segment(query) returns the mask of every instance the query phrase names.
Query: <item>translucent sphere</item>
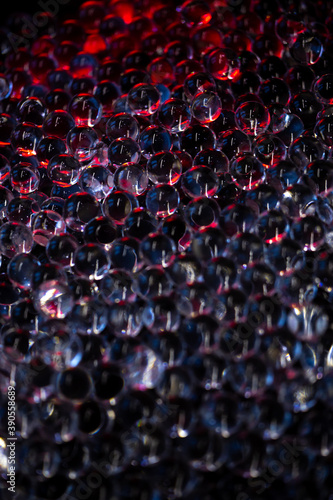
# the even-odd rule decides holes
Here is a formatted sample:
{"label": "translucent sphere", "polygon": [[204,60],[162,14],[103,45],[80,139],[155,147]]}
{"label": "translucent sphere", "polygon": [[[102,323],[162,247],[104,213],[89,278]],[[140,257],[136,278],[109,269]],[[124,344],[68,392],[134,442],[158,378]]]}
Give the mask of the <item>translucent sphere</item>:
{"label": "translucent sphere", "polygon": [[124,303],[116,303],[109,306],[109,323],[114,332],[117,337],[127,336],[128,337],[136,337],[139,333],[142,327],[142,314],[141,309],[138,304],[128,303],[122,302]]}
{"label": "translucent sphere", "polygon": [[194,166],[206,166],[211,168],[216,175],[220,175],[226,172],[228,172],[229,168],[229,161],[226,155],[221,151],[214,149],[205,149],[198,153],[195,157],[193,162]]}
{"label": "translucent sphere", "polygon": [[189,107],[185,101],[176,98],[172,98],[165,101],[161,106],[158,112],[158,119],[161,125],[165,128],[172,133],[177,133],[182,132],[190,126],[191,114]]}
{"label": "translucent sphere", "polygon": [[139,125],[135,117],[129,114],[125,113],[117,113],[110,117],[106,125],[106,133],[109,139],[113,140],[119,138],[130,138],[136,140],[139,134]]}
{"label": "translucent sphere", "polygon": [[34,304],[37,310],[49,318],[54,318],[63,319],[73,310],[74,302],[70,288],[66,285],[56,280],[51,281],[46,281],[37,288],[34,293]]}
{"label": "translucent sphere", "polygon": [[44,137],[40,142],[37,149],[37,157],[40,162],[42,166],[47,166],[48,163],[54,156],[66,153],[67,148],[66,147],[66,143],[62,140],[58,138],[54,137]]}
{"label": "translucent sphere", "polygon": [[2,225],[0,229],[0,253],[11,259],[13,257],[17,254],[24,253],[28,253],[31,251],[33,244],[33,237],[31,232],[24,224],[16,222],[9,222]]}
{"label": "translucent sphere", "polygon": [[220,213],[219,207],[216,201],[211,198],[204,197],[192,200],[185,208],[185,218],[189,226],[195,230],[203,229],[207,227],[216,225],[217,224]]}
{"label": "translucent sphere", "polygon": [[116,228],[108,218],[101,216],[93,219],[85,226],[84,233],[84,239],[86,243],[97,243],[103,245],[107,249],[109,249],[111,244],[117,237],[117,232]]}
{"label": "translucent sphere", "polygon": [[231,161],[230,169],[230,173],[236,185],[242,189],[251,190],[257,187],[260,183],[264,181],[265,175],[265,171],[264,167],[261,162],[250,153],[240,154],[235,160]]}
{"label": "translucent sphere", "polygon": [[184,85],[184,90],[186,95],[189,99],[193,99],[197,94],[206,91],[214,91],[216,87],[214,80],[208,73],[200,72],[192,73],[185,78]]}
{"label": "translucent sphere", "polygon": [[17,287],[26,290],[32,289],[33,277],[35,272],[37,268],[40,264],[36,257],[31,254],[22,253],[15,256],[11,259],[8,265],[7,272],[9,280]]}
{"label": "translucent sphere", "polygon": [[253,101],[249,101],[242,104],[238,107],[235,113],[236,122],[239,129],[247,134],[256,136],[264,132],[268,128],[270,121],[270,116],[268,111],[266,107],[258,102]]}
{"label": "translucent sphere", "polygon": [[109,256],[106,250],[100,245],[93,243],[89,243],[84,245],[83,245],[76,250],[74,258],[74,263],[76,272],[81,276],[86,277],[91,280],[100,280],[108,271],[110,267],[110,261]]}
{"label": "translucent sphere", "polygon": [[174,258],[176,249],[175,244],[171,238],[164,234],[158,233],[151,233],[141,242],[140,249],[142,254],[148,265],[161,265],[164,267],[170,264]]}
{"label": "translucent sphere", "polygon": [[179,179],[182,171],[182,165],[178,157],[174,154],[170,152],[160,152],[153,155],[148,161],[147,166],[147,170],[149,178],[154,184],[162,183],[166,183],[171,185],[176,183]]}
{"label": "translucent sphere", "polygon": [[74,254],[79,245],[76,239],[72,235],[63,233],[56,235],[52,236],[47,243],[46,249],[46,253],[48,258],[51,263],[59,264],[65,268],[68,267],[72,267],[74,263]]}
{"label": "translucent sphere", "polygon": [[56,212],[49,210],[41,210],[34,217],[32,223],[32,231],[33,237],[35,242],[42,246],[46,246],[50,238],[55,235],[62,233],[66,227],[65,223],[62,217]]}
{"label": "translucent sphere", "polygon": [[299,63],[312,65],[316,63],[320,58],[322,54],[323,50],[323,46],[319,38],[313,36],[310,32],[305,32],[299,34],[295,42],[290,49],[293,58]]}
{"label": "translucent sphere", "polygon": [[79,161],[73,156],[69,154],[60,154],[52,157],[49,162],[47,168],[47,173],[52,182],[62,187],[67,187],[73,185],[78,181],[80,168],[81,167]]}
{"label": "translucent sphere", "polygon": [[130,163],[125,165],[118,168],[117,169],[114,175],[114,182],[117,189],[130,193],[131,195],[138,196],[142,195],[147,189],[149,180],[146,170],[136,164],[132,164]]}
{"label": "translucent sphere", "polygon": [[60,139],[65,140],[69,131],[75,126],[75,122],[73,118],[67,111],[61,110],[57,110],[49,113],[46,117],[43,124],[43,131],[45,135],[56,137]]}
{"label": "translucent sphere", "polygon": [[17,126],[12,133],[11,138],[12,145],[15,147],[18,153],[26,154],[27,155],[36,154],[37,148],[39,143],[42,138],[42,132],[40,128],[30,123],[22,123]]}
{"label": "translucent sphere", "polygon": [[13,199],[8,203],[6,213],[8,219],[13,222],[18,222],[30,226],[33,216],[39,212],[39,206],[37,202],[33,198],[25,196],[20,196]]}
{"label": "translucent sphere", "polygon": [[222,104],[218,94],[211,91],[206,91],[198,93],[194,96],[191,107],[192,116],[201,123],[206,124],[214,121],[220,116],[222,108]]}
{"label": "translucent sphere", "polygon": [[65,201],[63,216],[66,224],[69,228],[75,231],[82,231],[86,224],[92,219],[100,214],[100,205],[98,201],[92,194],[84,192],[80,192],[71,194]]}
{"label": "translucent sphere", "polygon": [[108,151],[108,156],[110,161],[116,166],[120,166],[129,163],[138,163],[140,159],[141,153],[140,147],[137,142],[130,138],[118,138],[113,141],[110,145]]}
{"label": "translucent sphere", "polygon": [[172,186],[166,184],[162,184],[151,188],[146,195],[146,204],[147,210],[156,216],[164,218],[169,216],[173,214],[177,209],[179,205],[180,201],[180,197],[178,192],[176,188]]}
{"label": "translucent sphere", "polygon": [[90,376],[88,372],[82,368],[78,367],[69,368],[60,373],[57,378],[57,390],[59,395],[62,399],[67,400],[73,402],[80,402],[85,400],[89,395],[91,391],[92,387],[92,382]]}
{"label": "translucent sphere", "polygon": [[71,129],[68,133],[66,138],[67,144],[69,149],[76,158],[80,161],[88,161],[92,159],[94,153],[97,148],[99,140],[98,135],[95,129],[87,126],[76,126]]}
{"label": "translucent sphere", "polygon": [[169,132],[161,126],[151,125],[144,130],[140,135],[139,142],[143,156],[149,158],[155,154],[162,151],[169,151],[172,145],[171,136]]}
{"label": "translucent sphere", "polygon": [[28,194],[33,192],[37,190],[39,186],[40,180],[40,175],[38,169],[33,166],[27,162],[20,162],[14,166],[11,170],[10,177],[10,181],[13,188],[14,189],[21,194]]}
{"label": "translucent sphere", "polygon": [[134,198],[129,194],[118,190],[110,193],[105,199],[103,203],[103,211],[106,217],[108,217],[114,224],[118,225],[122,225],[125,221],[133,209],[137,204]]}
{"label": "translucent sphere", "polygon": [[154,114],[158,110],[160,103],[160,94],[156,87],[152,85],[145,83],[138,83],[129,91],[128,96],[128,102],[129,106],[133,113],[138,115],[147,116]]}
{"label": "translucent sphere", "polygon": [[69,111],[75,121],[76,125],[81,126],[85,126],[92,127],[97,124],[100,120],[102,115],[102,106],[98,99],[92,95],[88,94],[81,93],[74,96],[72,100],[69,105]]}
{"label": "translucent sphere", "polygon": [[114,183],[113,175],[108,168],[100,165],[89,165],[81,170],[79,179],[79,183],[83,191],[87,192],[91,194],[99,200],[104,199],[111,191],[113,189]]}
{"label": "translucent sphere", "polygon": [[214,174],[213,170],[208,167],[202,166],[195,166],[190,169],[182,175],[181,183],[183,191],[189,196],[193,198],[197,198],[202,196],[211,197],[217,192],[219,185],[218,177]]}
{"label": "translucent sphere", "polygon": [[286,159],[287,153],[287,149],[284,143],[279,138],[274,135],[268,134],[266,133],[261,135],[256,139],[254,143],[254,147],[253,151],[255,155],[264,166],[269,167],[276,165],[279,162]]}
{"label": "translucent sphere", "polygon": [[329,105],[333,104],[333,74],[329,73],[317,78],[313,84],[313,90],[315,94],[317,99],[325,105]]}

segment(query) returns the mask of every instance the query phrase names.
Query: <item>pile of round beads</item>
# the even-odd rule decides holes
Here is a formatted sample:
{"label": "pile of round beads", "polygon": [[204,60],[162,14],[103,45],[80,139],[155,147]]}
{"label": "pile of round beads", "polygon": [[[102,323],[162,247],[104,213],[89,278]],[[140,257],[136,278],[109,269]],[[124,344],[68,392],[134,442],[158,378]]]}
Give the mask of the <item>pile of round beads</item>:
{"label": "pile of round beads", "polygon": [[333,2],[303,0],[187,0],[182,3],[165,0],[93,0],[82,3],[74,20],[46,14],[34,37],[25,31],[34,18],[22,14],[10,17],[0,32],[0,377],[0,496],[5,500],[13,497],[8,488],[7,389],[13,385],[16,396],[16,429],[15,500],[282,500],[327,500],[333,496],[333,136]]}

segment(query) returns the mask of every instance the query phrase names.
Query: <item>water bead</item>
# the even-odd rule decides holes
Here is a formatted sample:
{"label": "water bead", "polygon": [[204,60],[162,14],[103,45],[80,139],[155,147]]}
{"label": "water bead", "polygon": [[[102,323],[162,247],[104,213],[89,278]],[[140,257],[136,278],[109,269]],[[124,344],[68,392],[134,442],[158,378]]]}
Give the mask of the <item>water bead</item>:
{"label": "water bead", "polygon": [[88,165],[88,166],[80,170],[79,183],[83,191],[87,192],[91,194],[99,200],[102,200],[110,193],[114,186],[114,179],[113,175],[109,169],[103,166],[99,165]]}
{"label": "water bead", "polygon": [[77,402],[82,401],[86,399],[90,393],[92,384],[91,379],[88,373],[83,369],[79,367],[69,368],[63,371],[58,375],[57,380],[57,387],[59,392],[59,396],[64,399],[73,402]]}
{"label": "water bead", "polygon": [[106,125],[106,133],[109,139],[113,140],[119,138],[130,138],[136,140],[139,134],[139,126],[137,121],[134,116],[126,113],[117,113],[110,117]]}
{"label": "water bead", "polygon": [[56,137],[60,139],[65,140],[69,131],[75,126],[75,122],[73,118],[67,111],[61,110],[56,110],[50,112],[46,117],[44,121],[42,129],[45,135]]}
{"label": "water bead", "polygon": [[209,91],[203,91],[205,92],[200,92],[195,95],[192,101],[191,108],[192,116],[201,123],[205,124],[212,122],[218,118],[221,112],[222,106],[221,100],[217,94],[213,92]]}
{"label": "water bead", "polygon": [[251,190],[257,187],[260,183],[264,181],[265,173],[264,167],[260,161],[251,154],[247,153],[238,156],[230,163],[230,173],[236,185],[243,189],[247,190]]}
{"label": "water bead", "polygon": [[81,126],[77,126],[72,128],[68,133],[66,137],[67,144],[69,149],[77,159],[81,162],[88,161],[92,160],[93,156],[98,144],[98,135],[96,131],[90,127]]}
{"label": "water bead", "polygon": [[40,245],[45,246],[47,245],[47,243],[52,236],[62,233],[65,229],[65,223],[62,217],[57,213],[50,210],[40,210],[34,217],[31,224],[34,241]]}
{"label": "water bead", "polygon": [[135,207],[132,211],[128,217],[125,222],[124,229],[125,234],[135,238],[141,240],[150,233],[155,231],[158,225],[158,222],[154,216],[149,212],[145,209],[141,207]]}
{"label": "water bead", "polygon": [[146,267],[145,269],[141,270],[136,279],[133,283],[133,289],[136,293],[144,298],[151,299],[158,296],[169,296],[172,292],[172,284],[170,281],[168,275],[161,267]]}
{"label": "water bead", "polygon": [[214,91],[216,86],[213,78],[209,74],[201,72],[192,73],[185,78],[184,84],[184,88],[186,96],[190,99],[192,99],[199,93],[206,91]]}
{"label": "water bead", "polygon": [[100,214],[100,206],[98,200],[92,195],[86,192],[72,193],[65,201],[64,210],[63,216],[66,224],[69,228],[75,231],[81,231],[89,221]]}
{"label": "water bead", "polygon": [[11,258],[20,253],[28,253],[31,251],[33,244],[33,237],[31,231],[24,224],[17,222],[7,222],[1,226],[0,231],[0,253],[9,258]]}
{"label": "water bead", "polygon": [[254,142],[253,147],[254,145],[253,151],[255,155],[261,162],[264,166],[270,168],[275,165],[279,162],[285,160],[287,153],[287,149],[284,143],[279,138],[274,135],[268,134],[267,133],[259,136]]}
{"label": "water bead", "polygon": [[114,224],[119,225],[123,224],[131,212],[137,205],[134,198],[129,194],[119,190],[110,193],[105,199],[103,203],[103,211],[106,217],[110,218],[110,219]]}
{"label": "water bead", "polygon": [[186,172],[182,175],[181,183],[183,192],[192,198],[197,198],[201,196],[211,197],[217,192],[219,185],[218,178],[211,168],[199,165],[191,168]]}
{"label": "water bead", "polygon": [[115,335],[120,337],[124,336],[129,337],[136,337],[139,333],[142,327],[142,313],[141,308],[138,304],[124,303],[122,302],[113,304],[108,307],[109,315],[108,314],[109,324],[112,328]]}
{"label": "water bead", "polygon": [[119,138],[114,140],[113,140],[109,147],[108,151],[108,155],[109,159],[114,165],[119,166],[129,163],[138,163],[141,155],[141,150],[139,145],[133,139],[129,138]]}
{"label": "water bead", "polygon": [[230,129],[220,133],[218,137],[217,143],[218,149],[222,151],[226,155],[230,161],[240,153],[245,153],[251,151],[251,142],[247,134],[240,130],[234,129]]}
{"label": "water bead", "polygon": [[95,297],[85,297],[76,301],[73,307],[69,322],[75,332],[83,335],[100,334],[105,328],[107,324],[107,312],[105,303],[99,300]]}
{"label": "water bead", "polygon": [[102,113],[102,106],[97,98],[88,94],[80,93],[75,95],[69,105],[69,111],[73,117],[77,126],[86,126],[91,127],[98,123],[101,117]]}
{"label": "water bead", "polygon": [[137,239],[129,237],[123,237],[115,240],[112,245],[110,251],[110,256],[113,269],[119,269],[134,273],[138,271],[142,266],[142,261],[140,257],[139,246],[139,242]]}
{"label": "water bead", "polygon": [[34,274],[36,269],[39,265],[39,261],[31,254],[27,254],[23,253],[14,256],[10,261],[8,265],[7,272],[9,280],[17,287],[26,290],[32,289],[31,288]]}
{"label": "water bead", "polygon": [[128,163],[123,166],[118,168],[117,169],[114,175],[114,183],[117,189],[127,192],[134,196],[139,196],[143,194],[147,190],[149,179],[146,171],[140,166],[130,163]]}
{"label": "water bead", "polygon": [[40,128],[35,125],[28,123],[23,123],[18,125],[12,132],[11,139],[12,145],[16,148],[17,152],[27,155],[35,154],[39,143],[42,138],[42,132]]}
{"label": "water bead", "polygon": [[117,232],[115,227],[109,219],[105,217],[101,216],[93,219],[85,226],[84,233],[84,238],[85,242],[90,243],[98,243],[107,247],[105,248],[110,248],[110,244],[115,240],[117,236]]}
{"label": "water bead", "polygon": [[290,103],[290,108],[291,112],[298,116],[302,121],[305,127],[311,127],[315,125],[316,121],[317,114],[322,110],[322,106],[320,102],[316,99],[315,94],[307,90],[303,90],[295,95],[291,98]]}
{"label": "water bead", "polygon": [[257,135],[264,132],[268,128],[270,120],[270,116],[266,107],[259,103],[253,101],[249,101],[244,103],[238,107],[235,113],[236,122],[239,129],[247,134],[256,136]]}
{"label": "water bead", "polygon": [[298,35],[295,43],[291,46],[290,50],[291,54],[295,61],[299,63],[313,65],[319,60],[323,50],[323,45],[319,39],[308,32],[303,32]]}
{"label": "water bead", "polygon": [[73,79],[71,85],[71,93],[74,97],[75,96],[82,93],[92,95],[96,84],[96,80],[94,78],[82,76],[82,77]]}
{"label": "water bead", "polygon": [[47,167],[48,163],[54,156],[59,155],[66,153],[66,143],[62,140],[58,138],[54,137],[45,137],[39,142],[36,153],[38,159],[41,164],[42,165]]}
{"label": "water bead", "polygon": [[315,128],[315,132],[318,137],[322,140],[324,144],[330,148],[333,146],[333,137],[332,130],[333,116],[324,116],[318,121],[317,122]]}
{"label": "water bead", "polygon": [[141,149],[142,155],[147,158],[149,158],[155,154],[162,151],[169,151],[172,145],[170,133],[165,129],[160,126],[152,125],[143,130],[139,138],[139,142]]}
{"label": "water bead", "polygon": [[62,187],[68,187],[75,184],[78,181],[80,168],[80,164],[78,160],[72,155],[68,154],[59,154],[54,156],[49,160],[47,168],[47,173],[52,182]]}
{"label": "water bead", "polygon": [[62,233],[54,235],[48,242],[46,246],[46,251],[48,259],[52,263],[58,264],[64,267],[72,267],[74,262],[74,254],[79,245],[75,238],[69,234]]}
{"label": "water bead", "polygon": [[108,271],[110,267],[110,260],[108,254],[104,248],[100,245],[95,243],[89,243],[84,245],[83,245],[76,250],[74,257],[74,263],[76,272],[81,276],[83,276],[91,280],[100,280]]}
{"label": "water bead", "polygon": [[214,199],[210,198],[203,197],[192,200],[186,207],[185,210],[185,218],[189,227],[195,230],[199,230],[209,226],[213,226],[217,224],[220,213],[219,207],[217,203]]}
{"label": "water bead", "polygon": [[319,245],[323,243],[325,235],[325,227],[321,221],[315,216],[311,215],[304,217],[299,220],[294,222],[291,227],[291,235],[294,239],[300,243],[304,250],[315,250]]}
{"label": "water bead", "polygon": [[41,100],[36,97],[27,97],[26,99],[22,100],[18,108],[18,113],[22,123],[32,123],[36,125],[41,126],[46,115],[46,110]]}
{"label": "water bead", "polygon": [[168,266],[174,258],[176,249],[174,241],[166,235],[162,233],[151,233],[141,242],[140,246],[140,250],[142,254],[148,265],[161,265],[164,267]]}
{"label": "water bead", "polygon": [[203,150],[196,155],[193,161],[193,165],[196,166],[198,165],[210,167],[216,175],[220,175],[225,172],[229,171],[229,161],[226,155],[221,151],[213,149],[207,149]]}
{"label": "water bead", "polygon": [[229,236],[232,236],[238,233],[246,233],[252,229],[257,219],[257,215],[258,209],[254,204],[246,203],[248,204],[242,204],[238,202],[228,206],[223,209],[219,221],[219,225],[224,232]]}
{"label": "water bead", "polygon": [[34,304],[37,310],[49,318],[54,318],[63,319],[72,311],[74,304],[73,298],[70,290],[68,286],[56,280],[46,281],[39,286],[34,292]]}
{"label": "water bead", "polygon": [[265,105],[267,106],[271,104],[281,104],[285,106],[288,104],[290,97],[290,91],[288,86],[285,81],[279,78],[271,78],[261,83],[259,91],[259,95]]}
{"label": "water bead", "polygon": [[129,91],[128,96],[128,100],[129,106],[133,113],[138,115],[147,116],[154,114],[158,110],[160,103],[160,95],[156,87],[147,83],[138,83]]}
{"label": "water bead", "polygon": [[182,165],[178,157],[174,154],[170,152],[166,152],[162,151],[164,152],[159,152],[150,157],[147,164],[147,170],[149,178],[154,184],[165,183],[172,185],[176,183],[179,179],[181,175],[182,169]]}
{"label": "water bead", "polygon": [[188,104],[182,100],[175,98],[171,98],[162,103],[158,112],[158,119],[161,125],[171,133],[177,133],[182,132],[188,128],[190,124],[191,116],[190,110]]}
{"label": "water bead", "polygon": [[181,149],[190,154],[194,158],[201,150],[206,149],[210,149],[215,147],[216,139],[214,132],[207,127],[200,125],[192,125],[186,130],[181,134]]}
{"label": "water bead", "polygon": [[316,79],[313,85],[313,90],[315,94],[317,99],[325,105],[333,104],[333,74],[326,74]]}

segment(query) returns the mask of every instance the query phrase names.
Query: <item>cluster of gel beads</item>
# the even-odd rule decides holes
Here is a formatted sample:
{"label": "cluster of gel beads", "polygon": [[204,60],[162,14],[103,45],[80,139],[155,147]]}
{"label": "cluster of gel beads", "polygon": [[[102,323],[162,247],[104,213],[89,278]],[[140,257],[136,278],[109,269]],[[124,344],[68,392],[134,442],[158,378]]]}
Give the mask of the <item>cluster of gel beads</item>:
{"label": "cluster of gel beads", "polygon": [[177,500],[281,500],[329,500],[333,491],[333,156],[333,21],[330,2],[274,0],[188,0],[183,3],[151,0],[95,0],[82,3],[75,19],[65,19],[65,8],[56,19],[49,13],[34,39],[23,33],[27,17],[12,16],[1,30],[0,121],[0,300],[1,326],[0,379],[1,387],[0,486],[2,499],[14,498],[7,488],[7,386],[16,387],[16,500]]}

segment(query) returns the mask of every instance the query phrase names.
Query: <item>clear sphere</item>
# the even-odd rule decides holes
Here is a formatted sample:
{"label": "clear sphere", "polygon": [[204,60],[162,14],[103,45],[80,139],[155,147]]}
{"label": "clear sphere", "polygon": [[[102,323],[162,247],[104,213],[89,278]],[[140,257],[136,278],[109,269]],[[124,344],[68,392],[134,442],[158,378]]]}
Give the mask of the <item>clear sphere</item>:
{"label": "clear sphere", "polygon": [[24,224],[16,222],[10,222],[3,224],[0,228],[0,253],[4,255],[9,258],[11,258],[18,254],[23,253],[29,253],[33,246],[33,239],[32,232]]}
{"label": "clear sphere", "polygon": [[191,107],[192,116],[201,123],[206,124],[214,121],[220,116],[222,108],[222,104],[218,94],[211,91],[206,91],[198,93],[194,96]]}
{"label": "clear sphere", "polygon": [[58,154],[60,155],[53,156],[50,160],[47,167],[47,173],[52,182],[62,187],[68,187],[75,184],[78,181],[80,168],[81,167],[79,161],[73,156],[69,154]]}
{"label": "clear sphere", "polygon": [[56,280],[46,281],[39,286],[34,292],[34,304],[37,310],[47,317],[52,318],[63,319],[72,311],[74,304],[74,300],[70,289],[67,285]]}
{"label": "clear sphere", "polygon": [[140,196],[147,190],[149,181],[147,173],[140,165],[130,163],[125,165],[118,168],[117,169],[114,175],[114,182],[117,189],[127,192],[134,196]]}
{"label": "clear sphere", "polygon": [[146,195],[146,204],[147,210],[156,216],[164,218],[169,216],[173,214],[177,209],[179,205],[180,201],[180,197],[176,187],[165,184],[161,184],[151,188]]}
{"label": "clear sphere", "polygon": [[180,178],[182,171],[182,165],[179,159],[176,155],[168,151],[164,152],[164,151],[155,154],[149,158],[147,165],[147,170],[149,178],[154,184],[164,183],[172,185],[178,182]]}
{"label": "clear sphere", "polygon": [[144,116],[148,116],[154,114],[158,110],[160,103],[160,94],[156,87],[152,85],[145,83],[138,83],[129,91],[128,96],[128,102],[129,106],[133,113],[139,115]]}
{"label": "clear sphere", "polygon": [[236,122],[239,129],[247,134],[256,136],[266,131],[269,125],[270,121],[270,116],[267,108],[262,104],[258,102],[253,101],[249,101],[242,104],[238,107],[235,113]]}
{"label": "clear sphere", "polygon": [[100,120],[102,115],[102,106],[97,98],[89,94],[82,93],[74,96],[72,100],[69,105],[69,111],[74,119],[77,126],[85,126],[92,127],[97,124]]}

